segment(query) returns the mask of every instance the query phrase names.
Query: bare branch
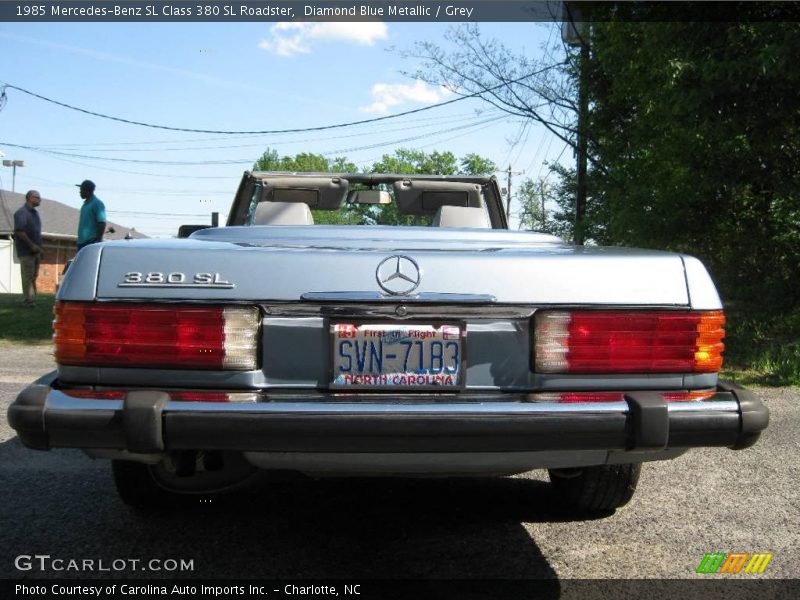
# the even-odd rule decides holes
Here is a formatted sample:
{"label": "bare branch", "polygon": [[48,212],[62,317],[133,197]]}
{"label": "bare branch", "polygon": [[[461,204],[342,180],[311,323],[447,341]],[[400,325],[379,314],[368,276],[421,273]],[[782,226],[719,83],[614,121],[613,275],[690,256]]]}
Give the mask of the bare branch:
{"label": "bare branch", "polygon": [[574,66],[571,62],[575,60],[567,52],[564,59],[548,65],[524,56],[517,56],[496,40],[484,40],[477,25],[469,24],[448,30],[445,39],[454,46],[454,50],[446,51],[436,44],[428,41],[415,44],[413,49],[402,53],[403,57],[416,59],[423,64],[414,74],[403,73],[432,85],[441,85],[462,96],[475,96],[512,116],[535,120],[562,141],[574,147],[576,134],[576,109],[575,92],[567,75]]}

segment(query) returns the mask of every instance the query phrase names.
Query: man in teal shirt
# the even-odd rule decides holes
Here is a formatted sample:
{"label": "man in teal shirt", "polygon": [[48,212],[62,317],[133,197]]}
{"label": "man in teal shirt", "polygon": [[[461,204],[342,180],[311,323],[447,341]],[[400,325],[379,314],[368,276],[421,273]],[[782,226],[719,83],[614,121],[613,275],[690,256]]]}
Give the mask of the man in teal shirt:
{"label": "man in teal shirt", "polygon": [[90,244],[102,241],[107,219],[106,214],[105,207],[101,200],[94,195],[95,183],[89,180],[85,180],[78,186],[80,189],[80,195],[84,202],[81,208],[80,213],[77,244],[78,250]]}

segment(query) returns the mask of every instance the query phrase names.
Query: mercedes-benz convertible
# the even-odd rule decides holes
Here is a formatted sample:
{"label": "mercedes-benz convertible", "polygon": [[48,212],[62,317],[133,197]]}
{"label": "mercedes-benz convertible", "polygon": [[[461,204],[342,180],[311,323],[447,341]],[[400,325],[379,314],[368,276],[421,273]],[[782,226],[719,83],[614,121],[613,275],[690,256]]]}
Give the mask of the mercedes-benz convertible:
{"label": "mercedes-benz convertible", "polygon": [[583,511],[611,511],[631,500],[643,462],[675,458],[693,448],[752,446],[768,423],[768,411],[754,394],[720,380],[725,318],[716,288],[700,260],[679,253],[573,245],[547,234],[510,230],[496,179],[489,177],[352,174],[245,173],[224,226],[197,230],[186,239],[115,241],[90,245],[79,252],[57,295],[54,325],[56,371],[23,390],[9,409],[9,421],[25,445],[34,449],[79,448],[95,458],[111,459],[115,483],[123,500],[138,507],[175,503],[232,489],[266,471],[312,476],[500,476],[545,468],[564,504]]}

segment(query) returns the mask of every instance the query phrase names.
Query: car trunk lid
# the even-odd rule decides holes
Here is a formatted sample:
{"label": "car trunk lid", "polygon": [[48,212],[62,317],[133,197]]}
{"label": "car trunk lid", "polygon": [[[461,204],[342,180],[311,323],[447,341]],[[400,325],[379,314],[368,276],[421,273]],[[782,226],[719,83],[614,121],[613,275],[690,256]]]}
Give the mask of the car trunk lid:
{"label": "car trunk lid", "polygon": [[[631,305],[686,306],[690,303],[682,256],[670,253],[629,249],[573,246],[547,235],[507,231],[423,228],[318,226],[310,227],[230,227],[200,231],[187,240],[155,240],[104,244],[95,293],[98,299],[233,301],[297,301],[304,299],[446,302],[487,302],[542,305]],[[415,280],[405,286],[381,285],[396,272]]]}

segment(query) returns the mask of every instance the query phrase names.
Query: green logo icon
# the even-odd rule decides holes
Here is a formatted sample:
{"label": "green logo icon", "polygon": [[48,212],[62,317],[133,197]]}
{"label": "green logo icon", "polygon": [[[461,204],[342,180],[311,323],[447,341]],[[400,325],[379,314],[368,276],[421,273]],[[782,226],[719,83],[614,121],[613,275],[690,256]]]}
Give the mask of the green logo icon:
{"label": "green logo icon", "polygon": [[739,574],[744,568],[744,573],[749,574],[762,574],[773,557],[773,553],[745,553],[741,552],[728,554],[719,552],[717,553],[706,553],[696,570],[696,573],[705,574]]}

